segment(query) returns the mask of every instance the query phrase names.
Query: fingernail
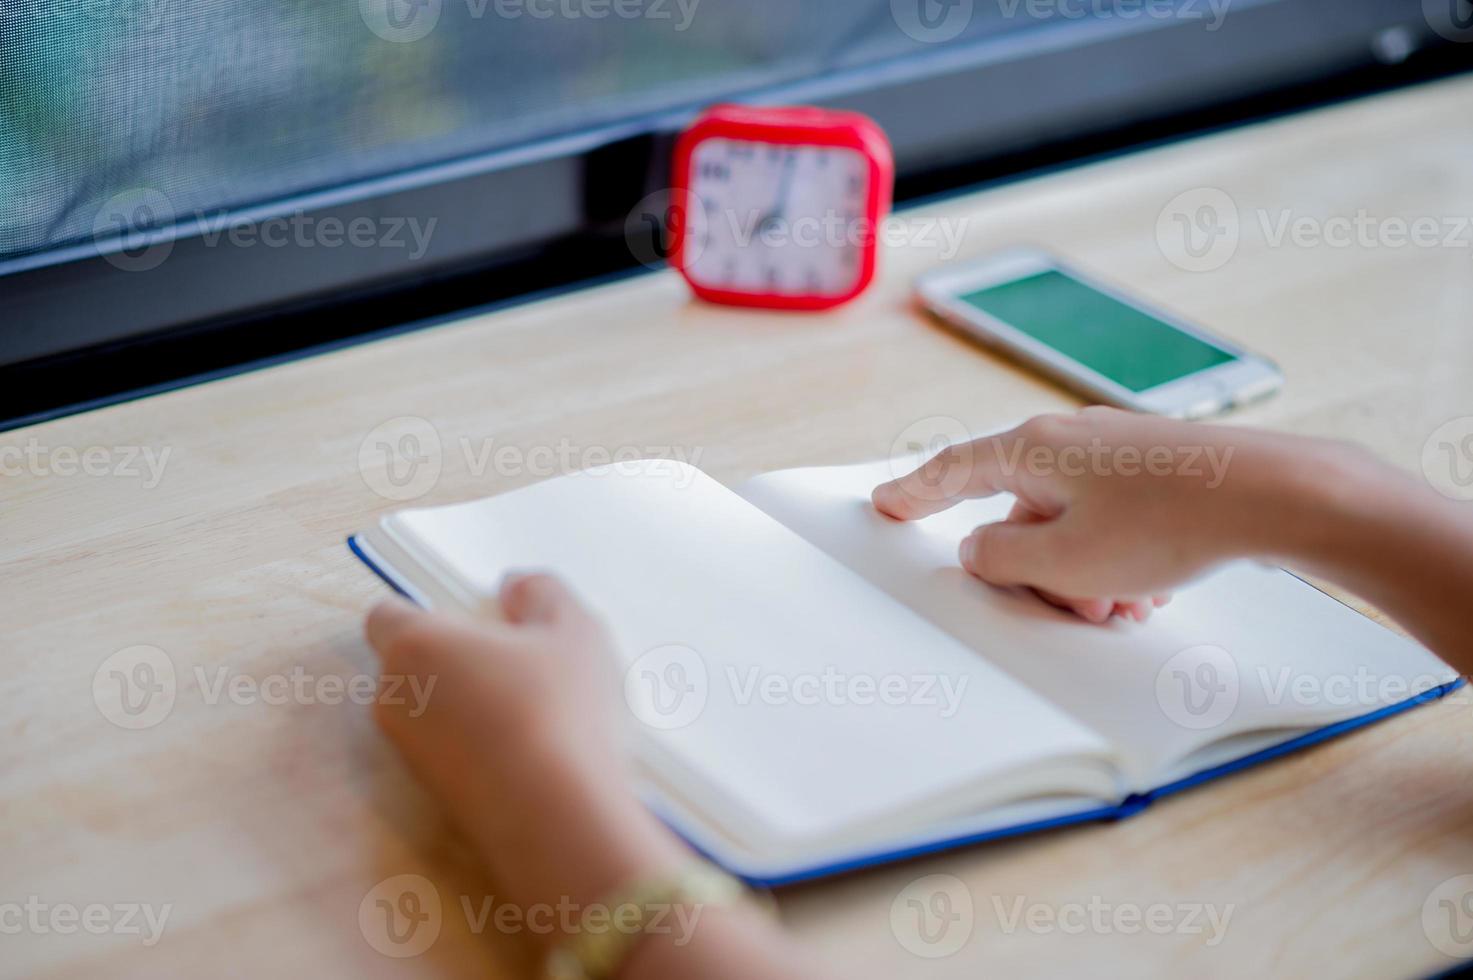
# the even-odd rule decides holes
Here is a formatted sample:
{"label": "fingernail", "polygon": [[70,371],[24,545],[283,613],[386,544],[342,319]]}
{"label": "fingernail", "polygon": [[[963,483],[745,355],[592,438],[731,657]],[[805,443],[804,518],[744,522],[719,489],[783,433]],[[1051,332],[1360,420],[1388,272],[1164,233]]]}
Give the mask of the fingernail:
{"label": "fingernail", "polygon": [[382,616],[390,616],[399,617],[413,613],[420,608],[399,594],[395,594],[378,601],[370,612]]}
{"label": "fingernail", "polygon": [[977,539],[973,536],[969,536],[961,542],[959,550],[959,555],[961,563],[965,568],[970,569],[974,566],[978,548],[978,544]]}
{"label": "fingernail", "polygon": [[535,573],[529,570],[523,569],[508,569],[503,575],[498,587],[498,591],[503,591],[521,580]]}
{"label": "fingernail", "polygon": [[875,507],[888,515],[893,489],[892,483],[886,483],[878,486],[872,491],[871,500]]}

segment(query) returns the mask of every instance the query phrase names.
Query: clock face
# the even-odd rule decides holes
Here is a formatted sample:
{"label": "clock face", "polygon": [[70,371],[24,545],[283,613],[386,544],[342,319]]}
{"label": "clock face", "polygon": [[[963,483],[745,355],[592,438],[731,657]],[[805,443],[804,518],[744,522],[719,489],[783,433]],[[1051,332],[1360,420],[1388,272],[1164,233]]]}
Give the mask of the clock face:
{"label": "clock face", "polygon": [[836,296],[852,292],[862,273],[863,258],[877,231],[867,218],[870,166],[863,153],[848,147],[771,143],[714,137],[702,140],[691,153],[688,183],[689,230],[685,246],[685,273],[695,285],[736,292],[798,296]]}

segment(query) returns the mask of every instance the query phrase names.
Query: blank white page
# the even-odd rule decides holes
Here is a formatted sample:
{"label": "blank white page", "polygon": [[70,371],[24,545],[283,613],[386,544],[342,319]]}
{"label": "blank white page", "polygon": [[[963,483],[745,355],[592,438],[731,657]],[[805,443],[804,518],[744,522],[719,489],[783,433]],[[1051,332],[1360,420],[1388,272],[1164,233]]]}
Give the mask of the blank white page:
{"label": "blank white page", "polygon": [[1121,751],[1137,791],[1182,774],[1175,764],[1197,750],[1231,736],[1274,728],[1309,728],[1360,715],[1454,678],[1456,673],[1423,648],[1386,629],[1284,571],[1246,562],[1234,563],[1182,589],[1145,624],[1120,621],[1098,626],[1045,604],[1029,591],[994,589],[963,572],[956,553],[961,539],[978,525],[1004,518],[1013,503],[1009,495],[970,501],[919,522],[901,523],[879,514],[869,501],[872,488],[894,476],[888,460],[874,463],[781,471],[760,476],[737,489],[747,498],[1112,741]]}
{"label": "blank white page", "polygon": [[[683,724],[666,730],[640,727],[662,775],[673,761],[681,792],[701,800],[710,817],[744,838],[806,839],[883,822],[904,811],[936,817],[938,805],[976,803],[976,787],[1045,772],[1051,761],[1076,770],[1074,783],[1048,788],[1112,796],[1119,780],[1100,759],[1109,748],[1093,733],[788,529],[690,466],[653,460],[633,476],[608,466],[467,504],[393,514],[383,526],[395,539],[453,571],[474,594],[494,594],[507,570],[551,570],[561,576],[608,622],[634,684],[671,680],[667,707],[678,688],[704,706]],[[827,676],[838,678],[838,696],[812,685]],[[1087,787],[1078,784],[1079,760],[1092,760]],[[668,655],[671,647],[693,650],[698,658]],[[682,720],[688,700],[665,720]],[[944,685],[961,696],[947,704]]]}

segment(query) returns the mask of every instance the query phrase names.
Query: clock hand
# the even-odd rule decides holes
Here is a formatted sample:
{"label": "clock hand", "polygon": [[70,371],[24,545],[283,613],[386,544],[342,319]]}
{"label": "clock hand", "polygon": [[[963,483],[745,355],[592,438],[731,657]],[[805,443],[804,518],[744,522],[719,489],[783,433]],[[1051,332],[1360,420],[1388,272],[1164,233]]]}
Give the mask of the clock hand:
{"label": "clock hand", "polygon": [[796,154],[789,150],[784,162],[784,169],[780,179],[777,199],[772,208],[762,219],[759,225],[759,229],[764,231],[774,228],[777,224],[784,217],[796,162]]}

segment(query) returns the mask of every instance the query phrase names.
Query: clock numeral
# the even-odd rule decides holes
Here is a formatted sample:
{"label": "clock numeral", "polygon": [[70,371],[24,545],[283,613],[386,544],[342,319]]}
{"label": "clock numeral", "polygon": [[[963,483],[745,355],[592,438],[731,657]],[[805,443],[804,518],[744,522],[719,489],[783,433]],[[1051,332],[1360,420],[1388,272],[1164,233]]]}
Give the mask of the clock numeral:
{"label": "clock numeral", "polygon": [[[858,277],[866,252],[852,237],[866,218],[865,198],[871,187],[870,170],[855,152],[842,148],[727,139],[707,147],[693,162],[692,182],[699,202],[690,235],[704,249],[699,278],[728,290],[779,296],[830,296]],[[837,239],[831,225],[836,220],[842,222]],[[809,223],[821,222],[815,240]],[[695,184],[697,179],[709,182],[703,187]]]}

